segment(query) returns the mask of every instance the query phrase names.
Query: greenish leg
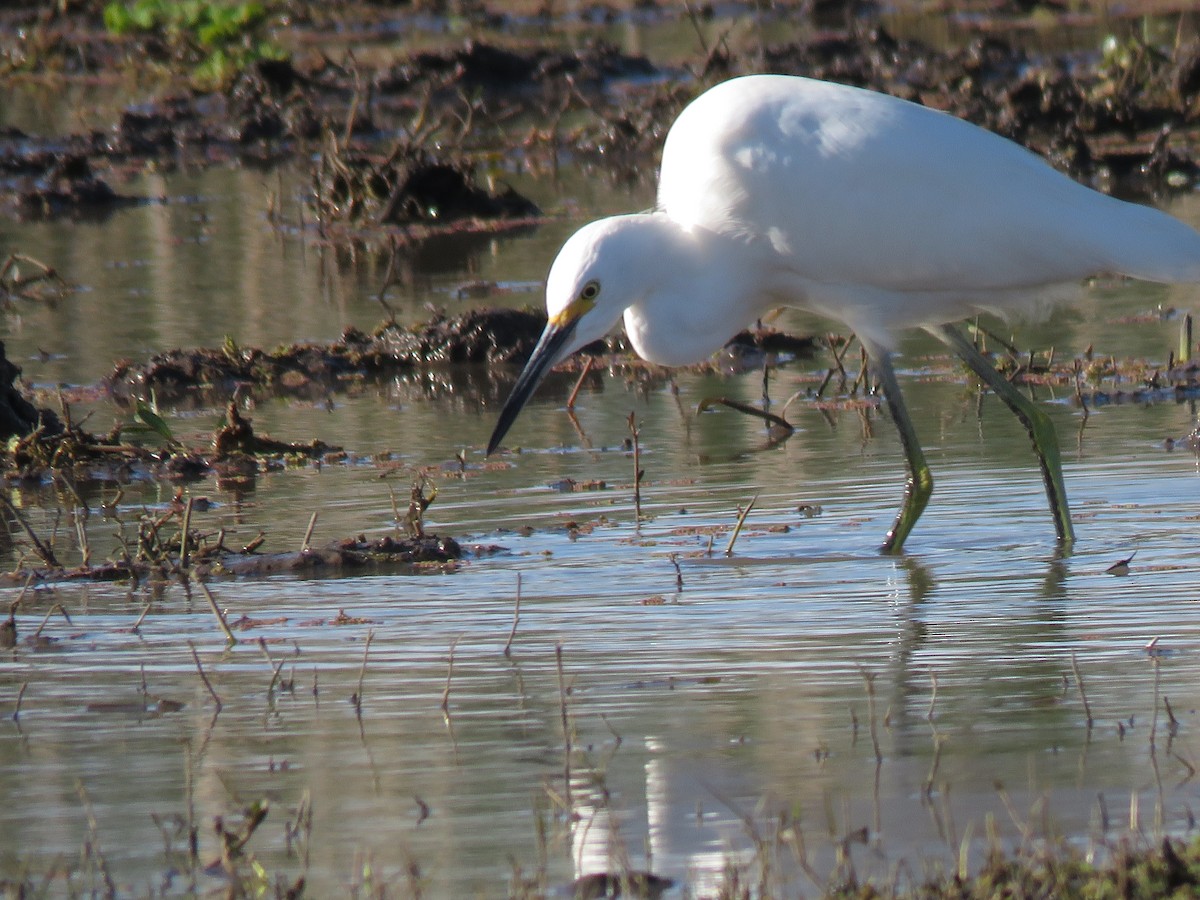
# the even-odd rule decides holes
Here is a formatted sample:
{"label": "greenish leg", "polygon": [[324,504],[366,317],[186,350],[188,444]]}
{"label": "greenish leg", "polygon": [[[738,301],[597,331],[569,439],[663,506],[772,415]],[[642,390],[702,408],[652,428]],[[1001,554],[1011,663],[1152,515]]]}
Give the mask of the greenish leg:
{"label": "greenish leg", "polygon": [[954,326],[944,325],[939,330],[930,330],[951,348],[1014,413],[1028,431],[1040,464],[1059,542],[1065,545],[1074,542],[1074,533],[1062,473],[1061,456],[1056,432],[1050,417],[996,370],[971,342]]}
{"label": "greenish leg", "polygon": [[894,524],[888,533],[881,549],[886,554],[900,553],[906,539],[927,505],[933,489],[933,479],[899,388],[889,353],[871,345],[868,349],[874,372],[882,384],[885,399],[900,436],[909,472],[903,503]]}

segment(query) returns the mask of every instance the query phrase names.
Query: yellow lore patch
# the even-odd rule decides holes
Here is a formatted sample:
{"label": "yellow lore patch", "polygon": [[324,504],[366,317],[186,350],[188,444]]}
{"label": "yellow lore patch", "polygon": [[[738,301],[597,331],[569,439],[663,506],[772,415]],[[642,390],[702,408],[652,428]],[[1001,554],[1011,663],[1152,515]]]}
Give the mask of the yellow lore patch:
{"label": "yellow lore patch", "polygon": [[553,317],[549,321],[551,325],[557,328],[564,328],[576,321],[595,307],[595,300],[582,297],[578,297],[569,304]]}

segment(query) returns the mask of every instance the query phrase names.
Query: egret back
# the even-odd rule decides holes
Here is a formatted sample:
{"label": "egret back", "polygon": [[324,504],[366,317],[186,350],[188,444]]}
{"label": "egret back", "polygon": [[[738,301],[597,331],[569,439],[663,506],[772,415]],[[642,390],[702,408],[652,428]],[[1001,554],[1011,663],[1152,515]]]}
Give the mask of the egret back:
{"label": "egret back", "polygon": [[725,82],[702,95],[683,111],[668,135],[664,149],[658,207],[686,230],[702,229],[771,242],[779,264],[811,282],[867,292],[984,295],[1016,300],[1020,290],[1073,282],[1106,271],[1161,282],[1200,281],[1200,233],[1159,210],[1120,201],[1080,185],[1019,145],[950,115],[892,97],[847,86],[787,76],[748,76]]}

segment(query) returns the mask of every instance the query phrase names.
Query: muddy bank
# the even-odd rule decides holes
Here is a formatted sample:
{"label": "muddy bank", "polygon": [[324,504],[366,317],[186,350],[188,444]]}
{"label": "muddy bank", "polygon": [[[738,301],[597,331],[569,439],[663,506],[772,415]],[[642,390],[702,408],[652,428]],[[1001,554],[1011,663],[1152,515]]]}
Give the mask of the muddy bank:
{"label": "muddy bank", "polygon": [[[530,355],[547,321],[544,311],[482,308],[454,316],[438,314],[427,322],[407,327],[389,320],[369,334],[352,328],[332,343],[308,343],[270,350],[238,347],[177,349],[156,355],[146,362],[121,361],[105,381],[117,403],[128,404],[153,395],[163,402],[190,396],[229,397],[241,386],[281,395],[320,397],[354,379],[392,376],[430,367],[502,367],[513,375]],[[756,333],[744,331],[730,339],[723,357],[691,368],[728,371],[758,366],[764,354],[795,356],[811,355],[819,344],[816,338],[783,334],[768,328]],[[634,356],[623,337],[615,337],[583,347],[582,356],[608,356],[612,365],[641,368],[649,366]],[[566,361],[560,368],[579,369],[582,358]]]}
{"label": "muddy bank", "polygon": [[[461,559],[496,551],[494,547],[463,548],[455,539],[431,534],[409,537],[385,536],[371,540],[361,535],[336,541],[324,546],[284,552],[261,552],[263,538],[243,548],[226,548],[222,534],[215,539],[196,530],[189,531],[187,555],[182,552],[182,532],[164,539],[155,551],[72,567],[62,566],[56,558],[44,559],[40,565],[20,567],[0,574],[0,582],[12,586],[75,582],[129,582],[135,586],[149,581],[166,582],[175,580],[236,578],[253,578],[287,574],[307,577],[328,576],[368,571],[416,574],[445,573],[455,571]],[[154,525],[165,532],[166,519]]]}
{"label": "muddy bank", "polygon": [[[271,166],[285,161],[310,171],[309,218],[294,224],[322,240],[342,242],[388,234],[413,241],[443,229],[482,230],[538,220],[542,211],[503,182],[504,170],[551,170],[566,157],[611,180],[651,179],[664,132],[678,110],[707,84],[752,70],[800,74],[869,87],[952,112],[1031,147],[1077,178],[1122,195],[1146,196],[1193,187],[1198,178],[1200,43],[1185,41],[1164,48],[1145,43],[1130,24],[1111,19],[1112,36],[1100,48],[1052,54],[1028,51],[1016,27],[1006,36],[1002,11],[980,21],[980,35],[958,47],[940,48],[895,37],[865,8],[825,29],[778,27],[788,14],[804,27],[807,10],[700,9],[696,25],[728,22],[731,33],[756,22],[778,34],[804,34],[743,47],[732,39],[709,45],[699,29],[693,53],[628,54],[601,39],[602,29],[635,17],[618,8],[574,22],[584,36],[564,50],[562,23],[551,19],[538,41],[535,17],[480,3],[473,14],[479,36],[440,48],[409,50],[383,40],[406,16],[381,6],[329,11],[314,5],[288,4],[247,25],[245,35],[263,41],[258,55],[233,55],[221,71],[202,76],[203,51],[165,23],[116,31],[87,4],[69,5],[53,14],[9,10],[0,20],[11,49],[0,85],[95,78],[118,71],[130,78],[166,80],[156,99],[129,107],[106,128],[67,134],[31,134],[12,127],[0,132],[0,209],[20,217],[101,215],[124,203],[158,199],[128,196],[111,185],[132,171],[228,164]],[[683,16],[678,8],[640,4],[638,25]],[[375,32],[384,52],[367,52]]]}

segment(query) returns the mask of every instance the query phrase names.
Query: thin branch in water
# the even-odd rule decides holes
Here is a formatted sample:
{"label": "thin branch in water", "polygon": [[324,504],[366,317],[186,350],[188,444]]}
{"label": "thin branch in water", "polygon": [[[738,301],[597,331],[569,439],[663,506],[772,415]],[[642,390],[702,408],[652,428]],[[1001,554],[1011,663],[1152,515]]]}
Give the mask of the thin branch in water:
{"label": "thin branch in water", "polygon": [[76,783],[77,793],[83,806],[88,830],[88,846],[90,853],[97,861],[106,888],[105,895],[109,897],[117,896],[116,886],[110,873],[106,857],[100,845],[99,831],[90,797],[82,781],[78,779]]}
{"label": "thin branch in water", "polygon": [[1168,717],[1170,732],[1172,736],[1177,733],[1179,727],[1179,723],[1174,713],[1168,697],[1163,694],[1163,703],[1165,711]]}
{"label": "thin branch in water", "polygon": [[568,809],[572,808],[571,766],[572,740],[568,712],[567,691],[563,663],[563,649],[561,643],[556,643],[555,654],[559,688],[560,710],[560,715],[564,741],[564,782],[565,796]]}
{"label": "thin branch in water", "polygon": [[774,428],[781,429],[790,434],[794,432],[794,427],[785,419],[781,416],[740,401],[722,397],[705,398],[698,404],[697,413],[701,413],[717,405],[721,405],[742,413],[765,420]]}
{"label": "thin branch in water", "polygon": [[385,296],[388,289],[399,282],[397,275],[397,264],[399,249],[395,235],[389,235],[389,244],[390,254],[383,281],[377,295],[376,300],[388,315],[389,324],[393,324],[397,321],[394,309],[387,303]]}
{"label": "thin branch in water", "polygon": [[503,651],[506,658],[511,658],[511,648],[517,629],[519,620],[520,612],[522,577],[519,571],[517,577],[516,591],[513,620],[511,629]]}
{"label": "thin branch in water", "polygon": [[15,707],[11,717],[15,721],[19,721],[23,698],[28,687],[28,682],[23,682],[18,691]]}
{"label": "thin branch in water", "polygon": [[216,705],[216,711],[219,713],[224,705],[210,682],[202,666],[195,645],[190,639],[188,643],[194,662],[203,684]]}
{"label": "thin branch in water", "polygon": [[271,657],[265,639],[260,637],[258,641],[259,648],[272,670],[272,679],[268,686],[267,693],[269,699],[273,694],[277,681],[278,683],[280,672],[286,660],[280,660],[277,664]]}
{"label": "thin branch in water", "polygon": [[189,494],[183,513],[180,543],[180,569],[186,573],[189,563],[189,532],[194,500],[192,496]]}
{"label": "thin branch in water", "polygon": [[729,541],[725,549],[725,556],[731,556],[733,551],[734,546],[741,532],[747,517],[754,507],[759,495],[755,494],[751,499],[744,509],[739,508],[739,516]]}
{"label": "thin branch in water", "polygon": [[1072,652],[1071,657],[1072,670],[1075,677],[1078,689],[1086,718],[1087,728],[1089,732],[1092,730],[1094,722],[1086,694],[1083,678],[1078,665],[1076,655]]}
{"label": "thin branch in water", "polygon": [[62,568],[52,549],[40,540],[32,528],[28,521],[14,505],[8,497],[0,492],[0,504],[8,514],[20,524],[29,537],[38,556],[49,566],[53,568]]}
{"label": "thin branch in water", "polygon": [[640,430],[637,425],[635,412],[630,412],[627,422],[632,438],[634,473],[634,498],[636,519],[640,522],[642,516],[640,487],[644,473],[640,465]]}
{"label": "thin branch in water", "polygon": [[447,678],[443,693],[441,704],[441,708],[445,717],[449,719],[449,699],[451,687],[453,671],[454,657],[455,649],[461,637],[456,637],[452,642],[449,648]]}
{"label": "thin branch in water", "polygon": [[940,763],[940,759],[945,738],[942,734],[936,734],[934,738],[934,752],[930,769],[924,784],[922,793],[927,802],[932,796],[934,784]]}
{"label": "thin branch in water", "polygon": [[569,411],[573,411],[575,406],[575,402],[585,380],[592,368],[593,364],[593,358],[587,355],[584,359],[584,364],[579,376],[568,398],[566,408]]}
{"label": "thin branch in water", "polygon": [[1161,675],[1161,653],[1156,649],[1159,638],[1155,637],[1147,646],[1147,651],[1152,657],[1154,673],[1153,694],[1153,707],[1149,741],[1152,754],[1156,745],[1156,734],[1159,715],[1159,702]]}
{"label": "thin branch in water", "polygon": [[310,548],[312,535],[318,518],[318,511],[314,510],[309,521],[302,544],[301,551],[303,553],[309,552]]}
{"label": "thin branch in water", "polygon": [[55,603],[50,607],[42,621],[32,635],[32,639],[36,641],[40,636],[54,612],[60,612],[68,625],[72,624],[69,615],[60,603]]}
{"label": "thin branch in water", "polygon": [[373,639],[373,629],[369,629],[367,635],[364,648],[364,652],[359,674],[357,689],[353,699],[357,715],[361,718],[365,674],[370,646]]}
{"label": "thin branch in water", "polygon": [[864,681],[868,700],[869,722],[869,729],[876,761],[878,763],[882,762],[883,758],[878,739],[876,717],[876,708],[874,682],[876,675],[860,665],[859,670]]}
{"label": "thin branch in water", "polygon": [[232,632],[227,622],[224,614],[220,609],[213,595],[206,584],[201,579],[195,579],[196,584],[200,587],[208,602],[211,610],[218,621],[220,626],[226,636],[229,646],[237,645],[237,639]]}

